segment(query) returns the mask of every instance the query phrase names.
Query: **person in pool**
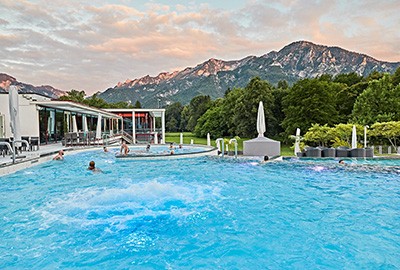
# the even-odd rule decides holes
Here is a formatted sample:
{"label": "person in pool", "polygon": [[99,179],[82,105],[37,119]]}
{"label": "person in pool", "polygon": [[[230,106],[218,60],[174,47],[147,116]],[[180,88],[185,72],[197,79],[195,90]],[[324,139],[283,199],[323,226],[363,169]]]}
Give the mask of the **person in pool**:
{"label": "person in pool", "polygon": [[53,160],[63,160],[64,158],[64,151],[62,150],[60,150],[57,155],[53,157]]}
{"label": "person in pool", "polygon": [[108,150],[106,146],[104,146],[103,149],[104,152],[108,152]]}
{"label": "person in pool", "polygon": [[339,164],[345,164],[345,162],[342,158],[340,161],[339,159]]}
{"label": "person in pool", "polygon": [[149,143],[148,143],[146,147],[146,152],[149,152],[150,151],[150,147],[151,147]]}
{"label": "person in pool", "polygon": [[129,152],[130,151],[124,140],[122,140],[121,151],[120,149],[120,154],[125,155],[127,155]]}
{"label": "person in pool", "polygon": [[88,170],[90,170],[94,172],[102,172],[101,169],[97,168],[96,169],[95,163],[94,161],[90,161],[89,163]]}

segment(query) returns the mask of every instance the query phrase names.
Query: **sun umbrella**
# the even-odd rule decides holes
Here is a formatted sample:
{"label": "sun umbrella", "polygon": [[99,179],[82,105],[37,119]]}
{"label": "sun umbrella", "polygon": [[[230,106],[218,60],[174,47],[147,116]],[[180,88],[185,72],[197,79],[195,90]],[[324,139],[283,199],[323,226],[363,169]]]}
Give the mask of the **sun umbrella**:
{"label": "sun umbrella", "polygon": [[300,152],[301,152],[300,149],[300,129],[298,128],[297,127],[296,132],[295,140],[294,153],[295,155]]}
{"label": "sun umbrella", "polygon": [[19,117],[19,103],[18,88],[13,85],[9,87],[9,101],[10,121],[10,125],[14,138],[14,140],[21,140],[20,120]]}
{"label": "sun umbrella", "polygon": [[102,117],[99,113],[97,121],[96,134],[96,139],[101,139],[102,131]]}
{"label": "sun umbrella", "polygon": [[180,144],[183,144],[183,133],[180,133]]}
{"label": "sun umbrella", "polygon": [[154,144],[158,144],[158,132],[155,132],[154,135]]}
{"label": "sun umbrella", "polygon": [[357,148],[357,140],[356,127],[357,126],[353,125],[352,134],[352,148]]}
{"label": "sun umbrella", "polygon": [[87,119],[86,115],[84,115],[82,116],[83,128],[83,132],[87,133],[88,132],[88,128]]}
{"label": "sun umbrella", "polygon": [[258,137],[264,137],[264,134],[266,130],[265,119],[264,109],[262,101],[260,101],[259,104],[257,119],[257,125]]}
{"label": "sun umbrella", "polygon": [[207,145],[210,146],[211,146],[211,144],[210,133],[207,133]]}
{"label": "sun umbrella", "polygon": [[76,133],[78,132],[77,123],[76,119],[76,115],[73,115],[72,118],[73,132]]}

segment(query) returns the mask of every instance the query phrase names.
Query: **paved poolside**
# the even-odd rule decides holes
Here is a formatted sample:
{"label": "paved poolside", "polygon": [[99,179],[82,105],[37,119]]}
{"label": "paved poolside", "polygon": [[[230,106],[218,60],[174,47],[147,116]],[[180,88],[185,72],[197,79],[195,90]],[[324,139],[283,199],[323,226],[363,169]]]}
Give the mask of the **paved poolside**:
{"label": "paved poolside", "polygon": [[44,162],[51,160],[60,150],[71,151],[101,148],[103,144],[88,146],[80,146],[70,147],[62,146],[61,142],[45,145],[40,145],[39,149],[35,151],[24,151],[16,156],[15,164],[14,162],[13,164],[12,155],[5,155],[7,156],[0,155],[0,176],[7,174]]}

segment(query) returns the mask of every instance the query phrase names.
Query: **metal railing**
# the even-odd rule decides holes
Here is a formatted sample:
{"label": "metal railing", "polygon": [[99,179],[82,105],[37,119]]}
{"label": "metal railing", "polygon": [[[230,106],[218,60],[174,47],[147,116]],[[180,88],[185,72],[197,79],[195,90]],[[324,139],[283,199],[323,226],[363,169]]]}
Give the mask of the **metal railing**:
{"label": "metal railing", "polygon": [[235,153],[234,151],[235,155],[234,153],[235,158],[237,158],[237,154],[238,150],[237,151],[238,146],[237,148],[238,143],[237,145],[237,140],[235,138],[231,138],[233,139],[230,139],[229,143],[230,145],[233,141],[234,143],[234,147]]}
{"label": "metal railing", "polygon": [[132,135],[124,131],[122,131],[122,135],[121,133],[122,138],[131,144],[134,144],[134,139]]}
{"label": "metal railing", "polygon": [[217,146],[218,144],[218,142],[222,142],[221,151],[221,157],[224,157],[224,153],[225,149],[224,140],[223,138],[219,138],[215,140]]}

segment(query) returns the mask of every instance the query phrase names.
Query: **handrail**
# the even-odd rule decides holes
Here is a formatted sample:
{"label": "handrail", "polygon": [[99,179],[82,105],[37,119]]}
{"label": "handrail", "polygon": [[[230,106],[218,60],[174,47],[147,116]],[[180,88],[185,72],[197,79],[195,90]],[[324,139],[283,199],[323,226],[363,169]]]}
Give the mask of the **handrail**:
{"label": "handrail", "polygon": [[224,140],[223,138],[217,138],[219,139],[215,139],[217,140],[215,141],[218,146],[218,142],[222,141],[220,142],[222,142],[222,146],[221,149],[222,147],[221,151],[222,149],[221,154],[222,152],[221,157],[224,157],[224,153],[225,149]]}
{"label": "handrail", "polygon": [[128,141],[132,144],[134,144],[134,139],[132,135],[124,131],[123,130],[121,135],[125,138],[123,139],[128,139]]}
{"label": "handrail", "polygon": [[16,160],[15,153],[16,153],[15,148],[15,143],[22,142],[20,143],[25,143],[28,149],[29,149],[30,145],[29,147],[29,144],[27,140],[13,140],[12,143],[12,147],[14,151],[13,152],[13,157],[12,155],[13,161],[14,164],[15,162],[15,158]]}
{"label": "handrail", "polygon": [[[104,146],[105,145],[108,145],[109,142],[109,139],[112,137],[108,134],[104,133],[102,137],[103,141]],[[108,140],[106,140],[107,138]]]}
{"label": "handrail", "polygon": [[10,143],[8,142],[0,142],[0,145],[6,145],[11,153],[15,153],[14,152],[12,148]]}
{"label": "handrail", "polygon": [[236,159],[237,157],[237,140],[235,138],[231,138],[233,139],[230,139],[229,143],[230,145],[233,141],[234,142],[235,156]]}

